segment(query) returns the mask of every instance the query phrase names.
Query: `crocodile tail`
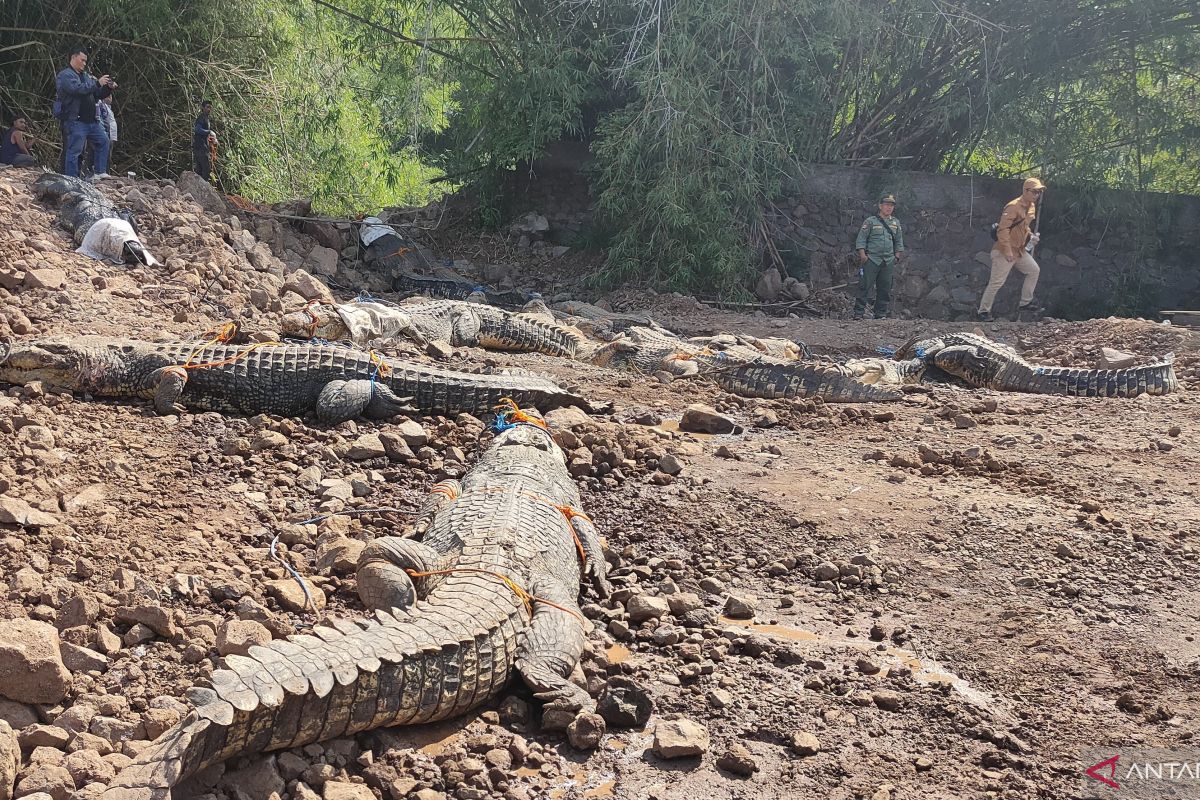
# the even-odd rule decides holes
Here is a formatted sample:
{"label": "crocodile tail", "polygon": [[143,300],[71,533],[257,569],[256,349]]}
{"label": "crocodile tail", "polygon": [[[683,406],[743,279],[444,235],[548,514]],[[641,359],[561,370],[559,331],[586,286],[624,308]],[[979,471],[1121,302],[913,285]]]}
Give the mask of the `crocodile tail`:
{"label": "crocodile tail", "polygon": [[1178,390],[1178,381],[1173,368],[1173,355],[1169,355],[1162,362],[1123,369],[1107,370],[1048,367],[1034,367],[1029,382],[1030,388],[1024,390],[1038,393],[1071,396],[1104,397],[1133,397],[1143,394],[1164,395]]}
{"label": "crocodile tail", "polygon": [[798,363],[794,364],[749,364],[730,369],[711,372],[707,376],[727,391],[746,397],[799,399],[819,397],[827,402],[872,402],[897,400],[903,396],[902,392],[861,383],[846,375],[833,366]]}
{"label": "crocodile tail", "polygon": [[101,796],[102,800],[167,800],[173,787],[202,769],[235,756],[289,748],[386,726],[428,722],[457,715],[493,697],[507,682],[515,656],[517,637],[526,611],[518,605],[505,620],[487,630],[463,622],[464,611],[420,602],[410,611],[395,609],[361,620],[336,620],[307,634],[250,648],[246,656],[227,655],[224,668],[213,673],[212,688],[193,689],[189,694],[196,708],[119,773]]}
{"label": "crocodile tail", "polygon": [[580,335],[564,327],[520,314],[505,315],[501,318],[483,314],[479,332],[479,344],[486,348],[540,353],[573,358],[584,340]]}

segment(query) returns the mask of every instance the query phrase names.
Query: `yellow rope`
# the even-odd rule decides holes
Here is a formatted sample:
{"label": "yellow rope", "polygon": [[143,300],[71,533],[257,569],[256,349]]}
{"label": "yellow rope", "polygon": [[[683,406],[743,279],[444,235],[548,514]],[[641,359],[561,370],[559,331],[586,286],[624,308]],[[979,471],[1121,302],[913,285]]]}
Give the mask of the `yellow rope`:
{"label": "yellow rope", "polygon": [[234,355],[223,360],[192,364],[192,360],[204,350],[209,347],[228,342],[236,333],[238,329],[236,323],[226,322],[219,328],[208,331],[205,335],[214,337],[196,347],[182,365],[177,365],[184,370],[217,367],[235,363],[245,357],[254,350],[266,346],[277,346],[282,343],[276,341],[255,343],[245,348]]}

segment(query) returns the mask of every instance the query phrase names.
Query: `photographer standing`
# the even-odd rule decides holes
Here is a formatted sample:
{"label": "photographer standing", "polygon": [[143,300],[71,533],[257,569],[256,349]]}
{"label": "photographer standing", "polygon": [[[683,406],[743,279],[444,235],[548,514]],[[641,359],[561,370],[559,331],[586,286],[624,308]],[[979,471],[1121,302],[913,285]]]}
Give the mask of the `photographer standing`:
{"label": "photographer standing", "polygon": [[107,74],[97,80],[85,72],[89,55],[84,49],[75,49],[70,56],[70,65],[58,73],[56,80],[56,113],[63,125],[65,148],[64,174],[78,178],[80,158],[86,142],[94,147],[96,177],[107,177],[109,138],[106,131],[97,120],[96,109],[97,102],[110,95],[117,85]]}

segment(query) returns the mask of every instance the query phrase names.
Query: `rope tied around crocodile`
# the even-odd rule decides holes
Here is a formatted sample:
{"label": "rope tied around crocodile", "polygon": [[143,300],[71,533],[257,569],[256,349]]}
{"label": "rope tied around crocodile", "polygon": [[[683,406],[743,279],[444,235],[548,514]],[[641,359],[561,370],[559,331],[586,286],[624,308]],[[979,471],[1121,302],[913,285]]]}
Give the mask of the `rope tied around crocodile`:
{"label": "rope tied around crocodile", "polygon": [[320,319],[312,308],[320,303],[319,299],[313,298],[305,305],[303,309],[310,317],[309,335],[309,339],[316,339],[316,333],[320,324]]}
{"label": "rope tied around crocodile", "polygon": [[496,415],[496,420],[493,427],[497,433],[521,425],[527,425],[538,428],[549,434],[549,430],[545,421],[530,415],[520,409],[517,403],[511,397],[503,397],[494,408]]}
{"label": "rope tied around crocodile", "polygon": [[[526,425],[540,430],[548,436],[553,437],[546,422],[524,412],[512,398],[504,397],[494,409],[497,415],[494,427],[498,433],[521,425]],[[551,506],[564,516],[567,528],[575,543],[580,563],[585,566],[587,562],[586,552],[571,520],[577,516],[594,525],[592,519],[584,513],[572,507],[560,505],[547,498],[528,492],[521,491],[522,495]]]}
{"label": "rope tied around crocodile", "polygon": [[534,603],[540,603],[569,614],[576,619],[586,628],[588,624],[586,618],[580,613],[541,597],[531,594],[510,577],[502,573],[475,567],[456,567],[441,570],[423,571],[405,568],[404,572],[412,578],[420,578],[459,573],[479,574],[496,578],[505,584],[523,604],[528,614],[532,617]]}
{"label": "rope tied around crocodile", "polygon": [[257,342],[245,347],[233,356],[217,361],[212,361],[200,363],[192,363],[193,359],[206,349],[213,346],[227,343],[236,336],[240,328],[236,322],[226,322],[218,328],[207,331],[203,336],[211,337],[195,348],[182,364],[168,369],[169,372],[175,372],[180,369],[185,370],[209,368],[229,365],[241,360],[254,350],[264,347],[281,345],[278,341]]}

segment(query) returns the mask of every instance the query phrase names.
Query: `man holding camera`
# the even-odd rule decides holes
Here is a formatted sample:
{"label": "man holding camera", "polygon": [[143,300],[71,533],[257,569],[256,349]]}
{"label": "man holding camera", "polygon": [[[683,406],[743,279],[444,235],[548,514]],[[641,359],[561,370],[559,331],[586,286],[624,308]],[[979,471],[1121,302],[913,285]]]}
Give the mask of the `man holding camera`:
{"label": "man holding camera", "polygon": [[88,61],[88,52],[80,48],[70,53],[70,65],[58,73],[56,80],[57,99],[56,112],[63,126],[65,149],[64,174],[78,178],[80,158],[86,142],[94,147],[96,178],[107,177],[109,146],[108,134],[96,118],[96,103],[109,95],[118,85],[109,75],[103,75],[98,80],[85,72]]}
{"label": "man holding camera", "polygon": [[1044,309],[1032,300],[1040,272],[1039,266],[1032,256],[1032,250],[1041,235],[1031,232],[1045,187],[1037,177],[1024,180],[1022,195],[1006,204],[998,223],[994,228],[996,242],[991,251],[991,270],[990,279],[983,293],[978,311],[980,321],[993,321],[991,310],[997,294],[1014,268],[1024,275],[1018,312],[1040,313]]}

